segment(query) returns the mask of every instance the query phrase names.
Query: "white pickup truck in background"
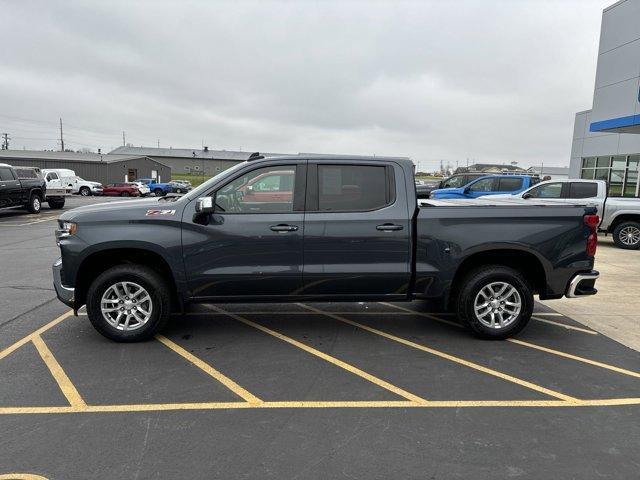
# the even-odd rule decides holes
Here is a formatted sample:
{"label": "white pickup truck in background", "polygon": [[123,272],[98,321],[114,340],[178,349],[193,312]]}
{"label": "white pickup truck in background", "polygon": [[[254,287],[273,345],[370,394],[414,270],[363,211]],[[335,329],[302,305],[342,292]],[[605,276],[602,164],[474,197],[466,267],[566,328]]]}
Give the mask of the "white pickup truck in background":
{"label": "white pickup truck in background", "polygon": [[49,183],[58,181],[62,184],[71,188],[73,194],[79,194],[83,196],[102,195],[103,189],[102,183],[85,180],[76,175],[75,171],[68,169],[42,169],[42,172],[49,186]]}
{"label": "white pickup truck in background", "polygon": [[491,200],[502,198],[509,199],[544,199],[552,202],[585,205],[596,205],[601,220],[599,230],[608,234],[612,234],[615,244],[619,247],[625,249],[640,249],[640,198],[624,197],[611,197],[607,195],[607,183],[602,180],[565,179],[542,182],[516,195],[492,195]]}

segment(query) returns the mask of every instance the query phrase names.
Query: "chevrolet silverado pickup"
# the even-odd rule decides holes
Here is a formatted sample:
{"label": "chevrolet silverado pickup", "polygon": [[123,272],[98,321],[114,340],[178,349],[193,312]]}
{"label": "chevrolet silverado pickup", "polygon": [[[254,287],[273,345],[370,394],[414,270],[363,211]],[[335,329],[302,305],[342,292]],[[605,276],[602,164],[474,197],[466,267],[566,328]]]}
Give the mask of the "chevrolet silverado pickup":
{"label": "chevrolet silverado pickup", "polygon": [[594,285],[599,274],[594,268],[598,219],[594,208],[571,205],[551,205],[535,202],[501,206],[484,200],[429,200],[418,206],[412,161],[398,158],[300,157],[266,158],[254,153],[250,159],[223,172],[181,197],[164,197],[85,206],[63,213],[55,234],[62,256],[53,265],[54,286],[59,299],[76,310],[85,304],[90,323],[105,337],[126,343],[149,338],[165,324],[172,310],[183,311],[188,303],[339,301],[409,301],[426,298],[450,309],[479,337],[496,339],[510,337],[525,327],[532,314],[534,293],[545,299],[596,294]]}

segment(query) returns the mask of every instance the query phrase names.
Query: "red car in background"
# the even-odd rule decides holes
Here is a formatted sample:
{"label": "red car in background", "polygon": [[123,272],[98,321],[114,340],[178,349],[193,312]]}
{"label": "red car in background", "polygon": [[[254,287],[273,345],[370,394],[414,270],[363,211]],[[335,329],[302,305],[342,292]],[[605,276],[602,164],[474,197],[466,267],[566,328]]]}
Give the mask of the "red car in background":
{"label": "red car in background", "polygon": [[113,184],[109,184],[103,187],[103,195],[128,197],[129,196],[140,196],[140,192],[135,184],[131,183],[117,183]]}

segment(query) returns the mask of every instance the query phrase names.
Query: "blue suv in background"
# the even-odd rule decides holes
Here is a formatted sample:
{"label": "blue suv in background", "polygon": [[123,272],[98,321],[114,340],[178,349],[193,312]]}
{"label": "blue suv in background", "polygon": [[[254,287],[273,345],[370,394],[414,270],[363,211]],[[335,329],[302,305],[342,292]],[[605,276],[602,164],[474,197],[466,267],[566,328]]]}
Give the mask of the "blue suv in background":
{"label": "blue suv in background", "polygon": [[521,192],[540,182],[538,177],[526,175],[491,175],[478,178],[459,188],[448,188],[438,189],[431,192],[430,198],[435,199],[449,199],[462,198],[471,199],[483,196],[502,194],[516,194]]}

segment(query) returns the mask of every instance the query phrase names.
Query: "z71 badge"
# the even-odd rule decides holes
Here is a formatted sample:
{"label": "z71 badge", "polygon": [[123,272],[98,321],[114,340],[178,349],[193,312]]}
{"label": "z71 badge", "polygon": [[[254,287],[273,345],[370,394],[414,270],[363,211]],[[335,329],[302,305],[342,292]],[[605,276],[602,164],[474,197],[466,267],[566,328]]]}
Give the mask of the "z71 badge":
{"label": "z71 badge", "polygon": [[161,209],[150,209],[146,211],[146,216],[153,216],[170,215],[174,215],[176,211],[177,210]]}

